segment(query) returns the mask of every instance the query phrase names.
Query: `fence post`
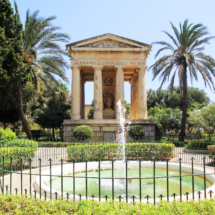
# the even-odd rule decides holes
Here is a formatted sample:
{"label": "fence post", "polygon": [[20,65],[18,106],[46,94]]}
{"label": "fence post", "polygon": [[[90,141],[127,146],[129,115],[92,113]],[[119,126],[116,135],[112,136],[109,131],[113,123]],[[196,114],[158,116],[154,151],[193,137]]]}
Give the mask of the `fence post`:
{"label": "fence post", "polygon": [[169,201],[169,168],[168,170],[169,166],[169,163],[168,165],[169,159],[166,159],[166,169],[167,173],[166,171],[167,177],[167,201]]}
{"label": "fence post", "polygon": [[155,180],[155,162],[156,162],[154,158],[153,163],[153,186],[154,200],[154,206],[156,203],[156,193]]}
{"label": "fence post", "polygon": [[85,167],[86,171],[85,170],[86,177],[86,200],[87,198],[88,193],[87,190],[88,192],[87,186],[88,188],[88,180],[87,176],[88,178],[87,173],[88,175],[87,168],[87,164],[88,160],[86,158],[85,165],[86,169]]}
{"label": "fence post", "polygon": [[3,158],[2,171],[2,192],[4,195],[4,167],[5,159],[5,155],[3,155],[2,158]]}
{"label": "fence post", "polygon": [[142,194],[141,191],[141,180],[142,182],[141,177],[141,158],[139,161],[139,199],[141,203]]}
{"label": "fence post", "polygon": [[37,159],[39,160],[39,179],[40,189],[39,194],[41,200],[41,163],[42,159],[41,158]]}
{"label": "fence post", "polygon": [[63,178],[64,180],[63,175],[63,161],[65,160],[62,159],[60,160],[61,164],[61,197],[63,201]]}
{"label": "fence post", "polygon": [[100,180],[101,174],[100,176],[101,170],[100,172],[101,169],[100,164],[101,166],[101,162],[100,159],[98,163],[99,167],[99,171],[98,169],[99,173],[98,171],[99,183],[99,201],[101,201],[101,178]]}
{"label": "fence post", "polygon": [[22,157],[20,158],[21,164],[21,172],[20,177],[21,175],[21,196],[23,193],[22,191],[23,187],[23,182],[22,184],[23,178],[23,172],[22,174],[23,170],[23,158]]}
{"label": "fence post", "polygon": [[127,174],[127,170],[128,162],[126,159],[125,164],[125,166],[126,170],[125,168],[126,178],[126,203],[128,203],[128,185]]}
{"label": "fence post", "polygon": [[104,197],[107,203],[107,199],[109,198],[106,194]]}
{"label": "fence post", "polygon": [[192,189],[193,201],[195,197],[194,196],[194,164],[193,160],[195,160],[193,156],[191,159],[192,165]]}
{"label": "fence post", "polygon": [[75,202],[75,164],[76,160],[74,158],[73,160],[73,199]]}
{"label": "fence post", "polygon": [[114,160],[112,160],[112,199],[114,202]]}
{"label": "fence post", "polygon": [[180,157],[179,159],[179,168],[180,178],[179,176],[180,180],[180,202],[182,202],[182,182],[181,169],[181,163],[182,159]]}
{"label": "fence post", "polygon": [[206,189],[206,165],[205,161],[206,157],[204,155],[203,159],[204,171],[204,194],[205,200],[207,196]]}
{"label": "fence post", "polygon": [[[50,171],[50,200],[52,200],[52,172],[51,165],[52,159],[51,158],[47,161],[49,161]],[[40,189],[41,189],[41,188],[40,187]]]}
{"label": "fence post", "polygon": [[29,185],[30,197],[32,192],[31,189],[31,178],[32,180],[31,175],[31,163],[33,159],[30,157],[29,160],[29,178],[30,176],[29,181],[30,181]]}
{"label": "fence post", "polygon": [[11,155],[10,160],[10,196],[12,193],[12,173],[13,169],[12,164],[13,158]]}

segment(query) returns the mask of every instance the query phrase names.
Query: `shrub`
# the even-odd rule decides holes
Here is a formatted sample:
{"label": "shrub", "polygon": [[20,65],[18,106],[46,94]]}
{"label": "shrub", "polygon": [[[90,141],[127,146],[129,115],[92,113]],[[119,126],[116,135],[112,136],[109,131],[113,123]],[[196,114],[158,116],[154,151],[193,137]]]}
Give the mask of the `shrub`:
{"label": "shrub", "polygon": [[142,126],[138,125],[134,125],[130,127],[128,131],[130,137],[134,138],[136,140],[141,139],[143,136],[144,138],[145,132]]}
{"label": "shrub", "polygon": [[215,145],[208,145],[209,153],[209,158],[215,160],[215,156],[214,158],[215,154]]}
{"label": "shrub", "polygon": [[13,140],[17,138],[16,134],[11,130],[12,129],[6,128],[5,130],[2,128],[0,128],[0,141],[11,140]]}
{"label": "shrub", "polygon": [[73,136],[79,140],[84,140],[92,137],[92,128],[91,130],[90,126],[84,125],[80,125],[82,126],[78,126],[74,129],[73,134]]}
{"label": "shrub", "polygon": [[[67,147],[67,152],[70,159],[74,159],[77,161],[94,160],[104,160],[117,159],[117,153],[120,147],[118,143],[101,143],[97,142],[95,143],[77,143],[73,145]],[[126,159],[130,160],[140,158],[138,159],[147,160],[153,159],[162,160],[168,158],[172,158],[175,145],[171,143],[129,143],[129,142],[125,144],[125,153]]]}
{"label": "shrub", "polygon": [[147,215],[149,214],[160,215],[167,214],[165,215],[192,214],[206,214],[210,215],[214,214],[214,210],[215,200],[214,198],[196,201],[192,201],[181,202],[177,201],[171,202],[161,201],[155,205],[151,203],[147,204],[141,203],[128,204],[124,202],[119,202],[115,201],[113,205],[113,201],[101,202],[90,200],[85,200],[79,201],[67,200],[69,201],[60,200],[46,201],[43,199],[28,197],[25,195],[11,195],[7,196],[3,195],[0,195],[0,203],[1,201],[0,212],[2,214],[62,214],[123,214],[121,215],[130,214],[136,214]]}
{"label": "shrub", "polygon": [[184,146],[188,149],[197,150],[207,150],[209,145],[213,145],[213,144],[212,142],[207,140],[208,139],[204,139],[202,140],[196,140],[188,141],[188,144]]}
{"label": "shrub", "polygon": [[25,161],[30,158],[29,157],[33,158],[35,156],[35,152],[38,147],[38,143],[36,141],[26,140],[17,139],[17,140],[10,141],[6,141],[3,143],[2,144],[0,150],[0,166],[2,166],[2,159],[3,154],[5,157],[4,161],[7,166],[10,162],[10,158],[12,155],[13,159],[13,165],[15,165],[20,162],[20,158],[22,157]]}

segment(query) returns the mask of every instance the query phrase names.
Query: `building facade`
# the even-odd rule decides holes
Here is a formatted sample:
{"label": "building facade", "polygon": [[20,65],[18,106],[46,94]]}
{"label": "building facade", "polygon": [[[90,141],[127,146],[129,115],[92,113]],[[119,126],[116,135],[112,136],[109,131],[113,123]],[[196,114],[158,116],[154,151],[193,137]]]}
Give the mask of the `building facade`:
{"label": "building facade", "polygon": [[[72,71],[72,93],[71,116],[71,120],[65,120],[63,124],[64,126],[64,136],[68,137],[72,136],[72,132],[77,125],[86,124],[92,127],[94,136],[98,136],[102,140],[106,141],[107,137],[114,136],[116,131],[119,129],[119,124],[117,116],[117,102],[120,100],[123,105],[124,103],[124,81],[129,82],[131,87],[131,110],[130,112],[131,124],[140,124],[145,128],[146,136],[154,136],[154,122],[151,120],[147,120],[147,103],[146,80],[146,72],[147,68],[146,61],[148,55],[151,50],[151,46],[137,41],[111,34],[106,34],[80,41],[66,45],[67,50],[70,54],[72,63],[71,67]],[[88,81],[94,81],[94,119],[92,120],[85,119],[85,97],[84,93],[85,89],[85,83]]]}

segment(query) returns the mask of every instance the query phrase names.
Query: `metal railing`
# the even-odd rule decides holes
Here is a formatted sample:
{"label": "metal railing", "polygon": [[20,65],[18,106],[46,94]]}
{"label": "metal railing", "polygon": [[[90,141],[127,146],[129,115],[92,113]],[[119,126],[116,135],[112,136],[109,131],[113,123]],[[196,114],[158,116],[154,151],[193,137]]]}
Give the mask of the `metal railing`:
{"label": "metal railing", "polygon": [[[114,174],[115,162],[117,157],[107,155],[116,153],[116,151],[112,152],[109,147],[111,143],[98,142],[97,144],[87,141],[84,153],[89,156],[78,159],[72,159],[71,157],[74,153],[69,154],[67,148],[73,146],[77,151],[83,146],[83,142],[66,144],[67,143],[60,143],[56,146],[51,142],[46,142],[44,147],[40,141],[36,147],[34,141],[29,141],[23,140],[23,142],[12,146],[9,142],[0,143],[0,149],[1,155],[0,159],[1,187],[1,192],[7,195],[11,193],[32,195],[36,198],[53,199],[64,198],[69,199],[71,195],[74,200],[77,200],[76,187],[79,179],[85,179],[85,183],[86,189],[85,193],[79,193],[79,201],[83,198],[97,198],[100,202],[102,198],[106,200],[110,197],[112,200],[116,200],[114,181],[118,179]],[[209,176],[214,176],[214,158],[209,155],[206,149],[199,149],[187,151],[183,144],[175,145],[171,152],[159,151],[163,143],[161,142],[154,143],[152,148],[149,143],[133,142],[132,149],[127,146],[130,151],[126,151],[125,170],[125,177],[121,178],[125,181],[125,195],[124,200],[122,195],[117,196],[117,200],[129,202],[130,197],[134,203],[136,197],[141,202],[149,202],[151,198],[154,204],[159,200],[157,199],[171,201],[171,198],[175,199],[179,198],[181,200],[190,198],[197,200],[203,198],[208,198],[212,197],[213,189],[207,190],[206,183]],[[101,197],[101,180],[107,179],[112,181],[111,191],[112,195],[110,196],[105,195]],[[88,180],[93,178],[98,181],[98,192],[88,197]],[[142,176],[144,170],[142,169],[144,161],[151,161],[153,170],[153,175],[149,177]],[[135,193],[129,196],[129,180],[139,180],[139,190],[137,197]],[[161,178],[166,180],[166,192],[161,194],[156,192],[156,180]],[[136,160],[138,174],[137,178],[128,176],[129,162]],[[170,193],[170,179],[179,177],[179,193]],[[192,193],[182,192],[183,187],[182,182],[185,177],[191,177]],[[102,169],[101,166],[104,161],[109,162],[111,166],[109,169],[111,172],[111,177],[107,177],[101,176]],[[149,179],[152,181],[153,197],[144,192],[143,181]],[[96,169],[98,176],[89,176],[88,171],[88,166],[91,161],[96,161],[98,165]],[[52,193],[52,179],[60,176],[61,186],[59,192]],[[156,166],[158,161],[165,164],[166,174],[161,176],[156,176]],[[64,193],[64,178],[73,178],[71,186],[73,193]],[[195,191],[195,177],[202,177],[203,183],[203,193],[201,190]],[[76,175],[79,162],[82,162],[85,167],[83,171],[85,175],[80,177]],[[42,189],[42,177],[49,177],[49,191]],[[179,174],[174,175],[170,175],[170,164],[177,164]],[[71,164],[72,170],[71,175],[66,175],[63,171],[65,166]],[[183,163],[187,165],[190,169],[186,174],[182,173]],[[103,157],[96,155],[96,146],[104,153]],[[36,187],[32,187],[32,184],[35,180],[39,176],[39,185]],[[57,174],[52,171],[58,165],[61,173]],[[195,168],[202,168],[202,173],[195,173]],[[94,151],[87,150],[94,144],[95,146]],[[148,147],[148,151],[144,151],[145,148],[141,148],[141,144]],[[95,157],[90,157],[90,153],[94,153]],[[49,172],[44,173],[45,170]]]}

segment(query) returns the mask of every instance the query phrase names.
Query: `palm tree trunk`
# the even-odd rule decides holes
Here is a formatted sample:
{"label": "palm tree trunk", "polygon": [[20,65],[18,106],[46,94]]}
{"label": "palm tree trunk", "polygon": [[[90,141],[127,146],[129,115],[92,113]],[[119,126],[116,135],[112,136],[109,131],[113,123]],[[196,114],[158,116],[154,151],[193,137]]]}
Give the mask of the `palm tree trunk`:
{"label": "palm tree trunk", "polygon": [[183,99],[182,114],[181,131],[179,135],[179,139],[180,141],[184,141],[184,138],[186,135],[185,131],[186,127],[187,111],[187,105],[188,101],[187,94],[187,72],[186,74],[187,67],[188,66],[184,65],[183,79]]}
{"label": "palm tree trunk", "polygon": [[33,139],[32,135],[30,130],[26,119],[24,115],[22,104],[23,91],[23,87],[21,84],[18,88],[18,108],[22,123],[23,126],[27,136],[29,139]]}

